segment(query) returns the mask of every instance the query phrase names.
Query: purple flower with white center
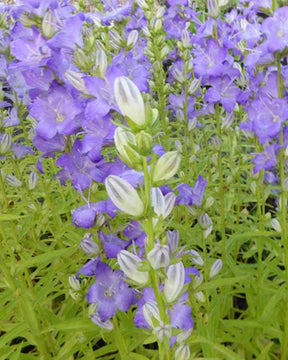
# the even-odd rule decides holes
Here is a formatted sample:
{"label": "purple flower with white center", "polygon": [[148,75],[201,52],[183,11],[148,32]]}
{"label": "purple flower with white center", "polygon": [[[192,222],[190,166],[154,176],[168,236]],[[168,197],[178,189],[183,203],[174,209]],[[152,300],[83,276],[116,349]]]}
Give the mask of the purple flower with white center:
{"label": "purple flower with white center", "polygon": [[232,79],[226,75],[222,78],[214,78],[209,81],[211,87],[207,91],[205,95],[205,101],[215,104],[217,103],[221,103],[226,111],[231,114],[235,106],[237,98],[240,95],[241,91],[234,83],[234,79]]}
{"label": "purple flower with white center", "polygon": [[279,150],[281,146],[277,145],[268,145],[270,146],[266,146],[264,151],[256,155],[253,161],[255,165],[253,169],[253,173],[255,174],[257,173],[261,170],[272,170],[277,164],[277,160],[276,155]]}
{"label": "purple flower with white center", "polygon": [[249,120],[253,122],[253,130],[256,134],[258,138],[260,143],[263,144],[271,138],[277,137],[280,132],[281,126],[284,121],[288,119],[288,105],[286,99],[272,99],[266,96],[261,96],[250,104],[248,108],[248,116]]}
{"label": "purple flower with white center", "polygon": [[76,132],[80,124],[80,120],[79,116],[82,111],[82,106],[73,97],[67,88],[58,84],[57,82],[53,81],[48,93],[44,93],[36,98],[29,107],[29,112],[38,122],[36,129],[38,135],[45,139],[51,139],[58,133],[62,135],[70,135]]}
{"label": "purple flower with white center", "polygon": [[265,42],[267,46],[268,51],[273,53],[277,51],[283,52],[288,46],[288,6],[286,6],[275,10],[273,17],[269,17],[263,21],[261,29],[266,36],[266,40]]}
{"label": "purple flower with white center", "polygon": [[223,75],[223,64],[227,59],[228,53],[225,47],[221,47],[215,39],[211,38],[207,42],[207,47],[203,49],[203,48],[196,50],[195,51],[194,68],[195,76],[200,77],[207,78],[207,76],[214,76],[214,77]]}
{"label": "purple flower with white center", "polygon": [[113,317],[118,309],[122,311],[126,311],[137,302],[137,297],[133,289],[129,288],[129,285],[121,279],[123,275],[122,271],[118,270],[113,271],[107,264],[99,261],[96,266],[95,275],[96,282],[89,289],[87,295],[87,302],[97,304],[97,311],[102,321],[105,321]]}
{"label": "purple flower with white center", "polygon": [[[22,66],[26,67],[41,66],[45,65],[47,61],[51,55],[51,49],[47,46],[47,41],[36,28],[32,28],[32,34],[24,30],[24,36],[23,36],[10,42],[10,48],[11,54],[20,62],[14,65],[16,67]],[[31,36],[25,36],[25,34],[29,35]]]}
{"label": "purple flower with white center", "polygon": [[127,249],[128,247],[131,243],[131,241],[127,241],[123,240],[112,234],[106,234],[101,231],[100,231],[98,235],[104,247],[106,257],[109,258],[117,258],[118,253],[122,250]]}
{"label": "purple flower with white center", "polygon": [[100,170],[100,165],[104,163],[105,159],[99,154],[99,159],[97,163],[91,161],[87,155],[83,155],[81,148],[81,144],[80,140],[76,140],[73,145],[72,150],[72,154],[66,153],[60,156],[55,164],[64,168],[58,172],[56,176],[58,177],[63,186],[69,178],[73,186],[76,190],[81,189],[82,191],[89,187],[92,181],[92,180],[100,182],[104,180],[105,174]]}
{"label": "purple flower with white center", "polygon": [[193,188],[186,184],[180,184],[178,187],[178,192],[179,194],[176,200],[176,204],[179,205],[179,204],[192,205],[201,206],[207,182],[200,174]]}

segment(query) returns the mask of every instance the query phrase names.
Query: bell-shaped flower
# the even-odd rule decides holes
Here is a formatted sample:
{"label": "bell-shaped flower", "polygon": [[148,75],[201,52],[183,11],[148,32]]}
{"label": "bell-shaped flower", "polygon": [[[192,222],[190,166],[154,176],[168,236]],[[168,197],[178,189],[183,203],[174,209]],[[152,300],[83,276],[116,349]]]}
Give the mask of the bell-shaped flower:
{"label": "bell-shaped flower", "polygon": [[126,116],[138,126],[140,127],[144,125],[146,120],[145,117],[145,108],[143,99],[141,94],[139,90],[135,84],[127,77],[122,76],[115,79],[114,86],[114,93],[117,104],[122,114]]}
{"label": "bell-shaped flower", "polygon": [[174,301],[178,298],[182,291],[184,285],[185,277],[185,271],[184,266],[182,262],[177,263],[169,266],[168,269],[167,273],[167,277],[164,284],[164,292],[167,302],[170,303]]}
{"label": "bell-shaped flower", "polygon": [[149,279],[149,273],[146,271],[139,271],[138,268],[141,262],[141,259],[137,256],[125,250],[121,250],[117,256],[118,263],[121,269],[128,278],[142,285],[148,284],[147,283]]}
{"label": "bell-shaped flower", "polygon": [[156,163],[155,166],[152,176],[152,180],[155,182],[163,181],[164,180],[168,180],[174,176],[178,170],[178,169],[180,165],[181,158],[180,154],[176,151],[170,151],[161,156]]}
{"label": "bell-shaped flower", "polygon": [[105,179],[105,185],[108,195],[116,207],[117,207],[122,211],[130,215],[135,216],[142,216],[144,209],[144,205],[137,192],[130,183],[123,179],[117,176],[111,175]]}

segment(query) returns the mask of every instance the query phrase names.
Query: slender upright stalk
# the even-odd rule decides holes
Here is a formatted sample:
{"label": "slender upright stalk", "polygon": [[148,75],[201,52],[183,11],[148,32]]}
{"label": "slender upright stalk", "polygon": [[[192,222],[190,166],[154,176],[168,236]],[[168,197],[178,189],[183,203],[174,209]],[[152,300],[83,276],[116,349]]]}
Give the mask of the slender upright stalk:
{"label": "slender upright stalk", "polygon": [[215,106],[215,113],[217,128],[217,135],[220,141],[220,146],[218,152],[218,163],[219,185],[220,208],[221,215],[220,213],[220,229],[221,233],[222,249],[222,260],[224,265],[226,262],[226,243],[225,220],[225,193],[223,177],[222,160],[222,137],[221,124],[219,110],[219,106],[218,102]]}

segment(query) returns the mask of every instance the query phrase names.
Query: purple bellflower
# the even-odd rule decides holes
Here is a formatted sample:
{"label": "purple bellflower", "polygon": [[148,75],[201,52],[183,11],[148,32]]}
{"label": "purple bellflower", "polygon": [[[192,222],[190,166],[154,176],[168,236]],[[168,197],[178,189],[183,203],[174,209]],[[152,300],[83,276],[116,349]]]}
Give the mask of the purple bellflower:
{"label": "purple bellflower", "polygon": [[121,279],[123,275],[122,271],[118,270],[113,271],[107,264],[99,261],[96,266],[95,271],[95,277],[96,281],[89,289],[87,295],[87,302],[97,304],[97,311],[102,321],[105,321],[113,317],[118,309],[122,311],[126,311],[137,302],[137,297],[133,289],[129,288],[129,284]]}

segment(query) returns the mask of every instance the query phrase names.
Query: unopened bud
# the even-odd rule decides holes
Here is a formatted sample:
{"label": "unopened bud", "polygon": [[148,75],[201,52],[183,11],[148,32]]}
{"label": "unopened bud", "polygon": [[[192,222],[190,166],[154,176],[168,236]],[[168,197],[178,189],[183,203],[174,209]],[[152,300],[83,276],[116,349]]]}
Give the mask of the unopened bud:
{"label": "unopened bud", "polygon": [[190,43],[190,36],[188,30],[184,29],[181,34],[181,39],[182,43],[185,48],[189,48],[191,44]]}
{"label": "unopened bud", "polygon": [[143,9],[144,9],[148,10],[149,8],[149,7],[146,2],[145,0],[136,0],[137,4]]}
{"label": "unopened bud", "polygon": [[37,185],[38,181],[38,174],[34,171],[32,171],[29,176],[28,185],[29,190],[33,190]]}
{"label": "unopened bud", "polygon": [[158,338],[160,342],[163,342],[165,338],[169,339],[171,338],[172,332],[171,326],[167,324],[165,326],[165,324],[161,322],[159,326],[156,327],[153,331],[153,332]]}
{"label": "unopened bud", "polygon": [[184,112],[180,109],[179,108],[176,112],[176,118],[179,122],[183,123],[185,120]]}
{"label": "unopened bud", "polygon": [[136,134],[136,139],[137,149],[139,152],[141,154],[145,156],[146,154],[146,156],[150,155],[153,147],[153,139],[151,135],[144,131],[140,131],[140,132]]}
{"label": "unopened bud", "polygon": [[6,179],[9,184],[14,187],[20,187],[22,186],[22,182],[16,177],[13,175],[7,175]]}
{"label": "unopened bud", "polygon": [[234,118],[234,113],[232,112],[233,113],[228,113],[225,117],[222,122],[221,129],[224,131],[228,130],[231,126],[233,124]]}
{"label": "unopened bud", "polygon": [[157,9],[156,14],[155,16],[157,16],[155,17],[159,19],[162,18],[165,13],[166,10],[165,9],[163,6],[161,6]]}
{"label": "unopened bud", "polygon": [[177,68],[176,67],[173,71],[173,75],[176,80],[181,84],[183,84],[185,81],[185,77],[183,73]]}
{"label": "unopened bud", "polygon": [[155,166],[153,173],[152,178],[154,182],[157,182],[170,179],[171,178],[175,175],[178,170],[181,161],[181,157],[177,151],[170,151],[161,156],[158,160]]}
{"label": "unopened bud", "polygon": [[167,276],[164,286],[164,292],[167,302],[170,303],[176,300],[179,296],[182,291],[184,285],[185,277],[185,270],[182,262],[178,262],[178,263],[171,265],[168,267]]}
{"label": "unopened bud", "polygon": [[81,289],[81,284],[79,280],[77,279],[75,275],[70,275],[69,278],[69,284],[71,288],[75,291],[80,291]]}
{"label": "unopened bud", "polygon": [[203,303],[205,302],[205,297],[202,291],[194,293],[195,298],[200,302]]}
{"label": "unopened bud", "polygon": [[5,154],[11,151],[12,149],[12,143],[11,136],[7,133],[5,133],[2,138],[0,144],[0,155]]}
{"label": "unopened bud", "polygon": [[204,207],[205,210],[210,208],[214,203],[215,199],[211,196],[207,198],[205,202]]}
{"label": "unopened bud", "polygon": [[102,50],[100,49],[96,51],[95,68],[98,75],[102,78],[104,78],[107,70],[108,64],[106,53]]}
{"label": "unopened bud", "polygon": [[221,270],[222,269],[223,263],[221,259],[217,259],[219,260],[216,260],[212,266],[211,265],[209,276],[211,278],[215,277]]}
{"label": "unopened bud", "polygon": [[131,49],[134,47],[138,40],[139,36],[139,35],[138,31],[134,29],[134,30],[131,31],[128,36],[127,41],[127,46],[130,50]]}
{"label": "unopened bud", "polygon": [[218,4],[217,0],[207,0],[207,4],[208,16],[209,16],[216,19],[219,15],[220,13]]}
{"label": "unopened bud", "polygon": [[203,213],[200,217],[199,220],[200,228],[201,226],[202,230],[206,230],[212,225],[212,221],[208,214],[207,213]]}
{"label": "unopened bud", "polygon": [[105,179],[105,185],[108,195],[112,201],[115,205],[117,207],[122,211],[130,215],[135,216],[139,216],[143,214],[144,209],[144,205],[137,192],[130,183],[123,179],[117,176],[111,175]]}
{"label": "unopened bud", "polygon": [[169,264],[170,259],[169,254],[169,248],[167,245],[155,244],[154,248],[148,253],[147,258],[153,269],[157,269],[168,266]]}
{"label": "unopened bud", "polygon": [[201,78],[197,79],[196,77],[195,79],[193,79],[188,88],[188,91],[189,95],[194,95],[195,93],[199,88],[201,84]]}
{"label": "unopened bud", "polygon": [[190,350],[189,345],[185,344],[181,344],[175,351],[175,360],[189,360],[190,358]]}
{"label": "unopened bud", "polygon": [[252,183],[251,181],[250,187],[252,194],[254,194],[255,195],[257,191],[257,185],[255,181],[253,181]]}
{"label": "unopened bud", "polygon": [[82,239],[80,244],[79,248],[83,251],[88,255],[95,255],[99,253],[99,246],[93,241],[92,236],[94,236],[90,233],[86,233]]}
{"label": "unopened bud", "polygon": [[166,59],[166,58],[170,51],[169,47],[166,45],[161,49],[161,54],[160,52],[161,58],[162,60]]}
{"label": "unopened bud", "polygon": [[197,125],[197,118],[191,118],[193,119],[189,119],[188,124],[188,131],[192,131]]}
{"label": "unopened bud", "polygon": [[283,189],[286,193],[288,190],[288,179],[287,176],[284,180],[283,185]]}
{"label": "unopened bud", "polygon": [[42,29],[43,35],[47,38],[52,38],[53,36],[57,31],[56,25],[57,19],[54,13],[53,12],[48,10],[45,14],[43,18],[42,25]]}
{"label": "unopened bud", "polygon": [[151,34],[149,28],[147,26],[143,26],[142,29],[144,35],[149,38],[150,36],[151,38]]}
{"label": "unopened bud", "polygon": [[275,218],[274,217],[271,221],[271,225],[273,229],[277,232],[280,232],[281,234],[282,230],[281,225],[279,221]]}
{"label": "unopened bud", "polygon": [[[192,334],[192,330],[194,329],[186,329],[188,330],[184,330],[180,332],[177,336],[176,341],[177,344],[182,344],[186,339],[187,341],[188,337]],[[177,360],[176,358],[175,360]]]}
{"label": "unopened bud", "polygon": [[115,145],[121,159],[128,165],[133,168],[139,166],[137,165],[142,164],[142,159],[139,153],[132,148],[131,145],[136,147],[136,140],[135,135],[131,132],[124,129],[120,127],[118,127],[115,132],[114,135],[114,139]]}
{"label": "unopened bud", "polygon": [[118,49],[122,46],[122,39],[120,35],[117,31],[113,30],[110,30],[109,33],[110,39],[110,43],[113,48],[117,50]]}
{"label": "unopened bud", "polygon": [[162,21],[158,18],[157,18],[154,23],[153,26],[153,30],[156,32],[160,31],[162,27]]}
{"label": "unopened bud", "polygon": [[148,301],[150,302],[145,303],[143,307],[143,315],[146,321],[151,328],[154,328],[156,324],[158,324],[159,323],[161,319],[160,318],[159,310],[156,302],[152,301]]}
{"label": "unopened bud", "polygon": [[189,249],[189,253],[191,256],[191,260],[194,264],[202,266],[204,265],[204,262],[202,258],[199,253],[195,250],[191,249],[190,251]]}
{"label": "unopened bud", "polygon": [[176,230],[171,231],[171,230],[166,232],[167,240],[169,248],[169,253],[171,258],[172,256],[178,248],[179,242],[179,232]]}
{"label": "unopened bud", "polygon": [[121,269],[127,277],[139,284],[143,285],[147,284],[147,283],[149,279],[149,275],[147,271],[139,271],[138,268],[141,262],[142,262],[140,258],[137,256],[125,250],[123,250],[118,253],[117,257],[118,263]]}
{"label": "unopened bud", "polygon": [[79,302],[83,300],[83,294],[78,291],[72,290],[74,289],[69,289],[69,293],[73,300],[77,302]]}
{"label": "unopened bud", "polygon": [[81,73],[70,70],[67,70],[64,75],[64,76],[69,82],[72,85],[78,90],[84,93],[87,93],[85,82],[82,77],[82,75]]}
{"label": "unopened bud", "polygon": [[135,84],[127,77],[117,77],[114,83],[114,91],[116,102],[122,114],[127,117],[140,127],[144,125],[146,120],[145,117],[145,111],[144,102],[141,94],[139,90]]}

